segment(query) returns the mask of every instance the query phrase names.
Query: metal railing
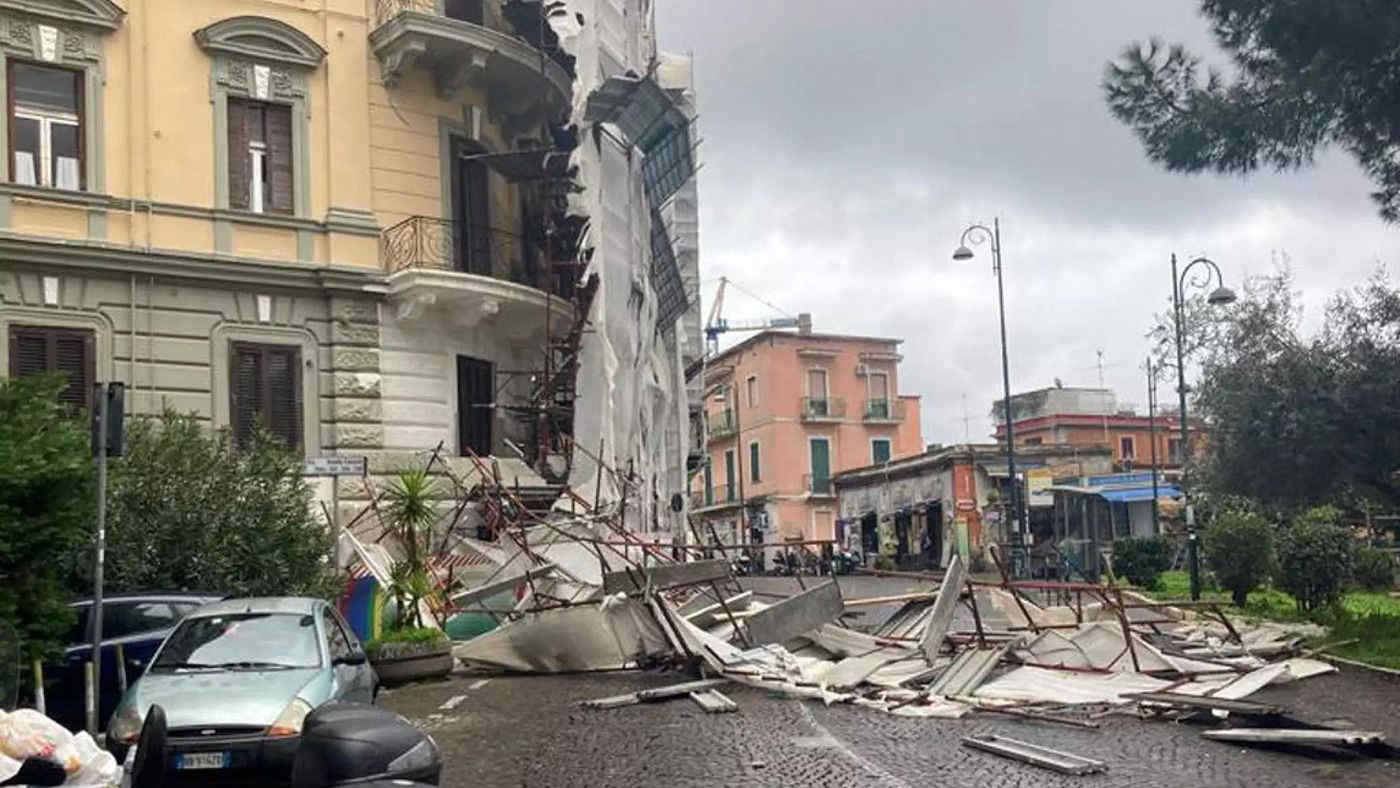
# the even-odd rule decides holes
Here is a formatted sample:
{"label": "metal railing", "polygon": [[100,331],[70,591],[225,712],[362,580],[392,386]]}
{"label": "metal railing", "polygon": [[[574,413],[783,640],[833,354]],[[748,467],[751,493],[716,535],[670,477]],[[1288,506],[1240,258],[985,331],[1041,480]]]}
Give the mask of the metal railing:
{"label": "metal railing", "polygon": [[485,225],[469,225],[462,222],[425,216],[412,216],[384,230],[381,235],[381,254],[384,265],[391,272],[413,269],[457,271],[518,283],[569,298],[573,292],[572,272],[566,268],[556,271],[543,258],[543,252],[534,248],[519,234]]}
{"label": "metal railing", "polygon": [[728,435],[737,431],[737,422],[733,409],[724,409],[723,411],[706,414],[707,426],[710,437],[719,437]]}
{"label": "metal railing", "polygon": [[825,496],[835,496],[835,488],[830,475],[814,475],[809,473],[804,475],[803,479],[804,491],[812,495]]}
{"label": "metal railing", "polygon": [[869,399],[864,401],[863,415],[864,421],[903,421],[905,417],[905,409],[903,401],[887,398]]}
{"label": "metal railing", "polygon": [[[376,0],[376,25],[383,25],[398,15],[405,12],[415,12],[439,16],[470,24],[485,25],[488,17],[485,7],[485,0]],[[443,8],[439,10],[439,2],[443,2]]]}
{"label": "metal railing", "polygon": [[722,484],[714,485],[709,489],[692,490],[690,496],[690,505],[692,509],[703,508],[737,501],[736,488]]}
{"label": "metal railing", "polygon": [[832,397],[803,397],[801,401],[801,418],[806,421],[832,419],[839,419],[845,416],[846,404],[844,399]]}
{"label": "metal railing", "polygon": [[438,15],[437,0],[376,0],[376,25],[383,25],[401,13],[408,12],[415,12]]}

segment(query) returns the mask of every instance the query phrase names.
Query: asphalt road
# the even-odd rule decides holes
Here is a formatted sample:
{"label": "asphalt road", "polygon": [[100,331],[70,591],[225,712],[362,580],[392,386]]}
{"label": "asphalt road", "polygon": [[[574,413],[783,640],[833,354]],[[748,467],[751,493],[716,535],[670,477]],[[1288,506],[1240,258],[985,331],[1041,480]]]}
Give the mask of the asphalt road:
{"label": "asphalt road", "polygon": [[[444,786],[706,786],[729,785],[820,786],[1182,786],[1394,786],[1400,783],[1400,762],[1365,758],[1346,759],[1247,748],[1202,740],[1197,725],[1111,716],[1096,731],[1020,720],[987,713],[973,713],[961,720],[907,719],[857,707],[800,701],[734,684],[724,690],[741,708],[733,714],[705,714],[688,698],[609,710],[579,709],[573,702],[689,680],[684,674],[627,672],[565,676],[465,676],[385,692],[381,701],[432,733],[445,756]],[[1270,688],[1252,698],[1282,704],[1309,721],[1347,720],[1359,726],[1386,731],[1391,742],[1400,742],[1400,680],[1346,668],[1343,672]],[[962,736],[987,733],[1008,736],[1106,761],[1110,769],[1106,775],[1068,777],[961,747]],[[917,582],[853,578],[842,584],[848,596],[873,596],[917,589]],[[766,591],[792,580],[763,578],[750,582]]]}

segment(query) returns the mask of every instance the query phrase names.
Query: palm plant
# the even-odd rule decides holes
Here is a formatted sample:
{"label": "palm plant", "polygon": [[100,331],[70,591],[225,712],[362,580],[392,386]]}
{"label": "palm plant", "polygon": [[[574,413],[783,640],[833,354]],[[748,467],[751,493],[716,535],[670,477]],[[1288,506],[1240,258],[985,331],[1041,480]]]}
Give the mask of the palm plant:
{"label": "palm plant", "polygon": [[437,483],[424,469],[400,470],[386,489],[384,499],[386,503],[384,523],[387,532],[398,541],[403,556],[392,566],[389,590],[399,610],[401,626],[424,627],[420,603],[434,592],[434,585],[428,565],[432,530],[438,516],[433,504],[437,490]]}

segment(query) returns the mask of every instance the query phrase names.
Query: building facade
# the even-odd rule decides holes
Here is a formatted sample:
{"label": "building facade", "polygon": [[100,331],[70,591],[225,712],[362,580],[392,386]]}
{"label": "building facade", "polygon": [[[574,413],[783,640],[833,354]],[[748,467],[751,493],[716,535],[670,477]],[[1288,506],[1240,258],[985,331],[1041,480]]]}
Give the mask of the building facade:
{"label": "building facade", "polygon": [[[991,568],[987,547],[998,546],[1003,557],[1009,555],[1012,514],[1010,485],[1004,449],[996,444],[967,444],[951,446],[931,446],[924,452],[885,464],[850,469],[834,476],[838,510],[837,535],[843,546],[871,565],[881,556],[892,566],[914,569],[945,566],[954,554],[965,556],[978,567]],[[1017,469],[1027,496],[1027,520],[1034,545],[1051,543],[1054,520],[1053,483],[1108,472],[1111,462],[1108,447],[1040,446],[1017,451]]]}
{"label": "building facade", "polygon": [[704,538],[731,544],[836,539],[836,491],[831,479],[844,469],[888,462],[920,451],[920,397],[900,393],[898,373],[900,340],[765,330],[709,360],[704,377],[707,460],[691,482],[692,509],[698,512]]}
{"label": "building facade", "polygon": [[[684,490],[688,432],[683,358],[699,303],[685,292],[663,210],[694,173],[690,125],[676,85],[657,85],[657,52],[650,0],[315,0],[0,0],[0,64],[10,117],[0,133],[0,340],[0,376],[54,369],[68,373],[75,402],[92,381],[124,381],[131,415],[188,410],[241,436],[260,423],[307,455],[366,455],[373,474],[419,465],[436,449],[451,472],[466,476],[476,455],[494,457],[508,482],[601,487],[614,501],[634,484],[629,528],[680,532],[684,514],[654,504]],[[364,479],[341,479],[341,507],[355,511],[368,495]],[[693,210],[687,264],[695,269]],[[599,469],[633,467],[630,480]]]}
{"label": "building facade", "polygon": [[[1017,447],[1048,445],[1088,446],[1105,445],[1112,447],[1114,468],[1121,471],[1154,467],[1154,438],[1156,469],[1180,469],[1183,455],[1180,437],[1180,421],[1175,413],[1157,413],[1154,420],[1131,409],[1120,409],[1114,393],[1106,389],[1053,387],[1012,395],[1012,418]],[[1005,419],[999,399],[993,405],[992,416],[996,423],[995,436],[998,441],[1005,441]],[[1191,424],[1188,435],[1194,451],[1201,451],[1200,425]]]}

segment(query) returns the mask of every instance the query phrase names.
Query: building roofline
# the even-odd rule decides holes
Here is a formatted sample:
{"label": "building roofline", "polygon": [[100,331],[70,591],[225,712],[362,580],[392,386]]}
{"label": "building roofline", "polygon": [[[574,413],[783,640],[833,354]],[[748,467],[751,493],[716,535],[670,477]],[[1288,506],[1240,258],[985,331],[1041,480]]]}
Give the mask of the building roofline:
{"label": "building roofline", "polygon": [[765,338],[780,337],[808,340],[887,343],[898,346],[904,342],[902,338],[877,337],[828,333],[813,333],[803,334],[788,330],[774,329],[765,329],[721,352],[707,362],[707,366],[719,364],[725,359],[743,349],[760,341]]}
{"label": "building roofline", "polygon": [[[891,476],[902,476],[930,466],[940,466],[971,454],[972,462],[1005,461],[1005,447],[999,443],[981,443],[977,444],[957,444],[880,464],[848,469],[832,475],[832,481],[838,485],[870,477]],[[1073,445],[1069,444],[1049,444],[1040,446],[1018,446],[1016,450],[1018,458],[1060,457],[1112,455],[1112,448],[1106,444]]]}

